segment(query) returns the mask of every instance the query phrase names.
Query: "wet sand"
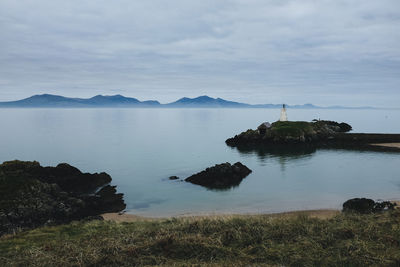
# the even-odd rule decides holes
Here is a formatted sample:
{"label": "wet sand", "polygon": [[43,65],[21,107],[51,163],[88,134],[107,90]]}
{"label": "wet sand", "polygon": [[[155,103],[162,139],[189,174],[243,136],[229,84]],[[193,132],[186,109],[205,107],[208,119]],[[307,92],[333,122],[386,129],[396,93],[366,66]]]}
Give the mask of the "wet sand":
{"label": "wet sand", "polygon": [[379,143],[375,144],[369,144],[372,146],[384,147],[391,148],[395,148],[400,149],[400,143]]}

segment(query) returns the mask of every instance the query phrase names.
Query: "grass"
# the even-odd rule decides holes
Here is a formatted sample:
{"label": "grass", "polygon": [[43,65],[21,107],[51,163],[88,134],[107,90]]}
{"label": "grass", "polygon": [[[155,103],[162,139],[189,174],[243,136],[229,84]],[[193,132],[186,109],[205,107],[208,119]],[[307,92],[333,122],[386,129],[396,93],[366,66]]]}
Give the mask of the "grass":
{"label": "grass", "polygon": [[299,136],[303,134],[310,134],[313,130],[313,124],[309,122],[301,121],[277,121],[272,124],[272,128],[271,128],[276,135],[281,136]]}
{"label": "grass", "polygon": [[295,266],[400,266],[400,210],[372,215],[341,214],[329,219],[312,218],[304,215],[285,217],[276,217],[263,215],[208,218],[187,218],[155,220],[142,220],[126,223],[119,223],[103,221],[79,222],[53,227],[45,227],[11,236],[1,237],[0,242],[0,266],[100,266],[171,265],[178,266],[197,265],[221,265],[230,266],[234,265]]}

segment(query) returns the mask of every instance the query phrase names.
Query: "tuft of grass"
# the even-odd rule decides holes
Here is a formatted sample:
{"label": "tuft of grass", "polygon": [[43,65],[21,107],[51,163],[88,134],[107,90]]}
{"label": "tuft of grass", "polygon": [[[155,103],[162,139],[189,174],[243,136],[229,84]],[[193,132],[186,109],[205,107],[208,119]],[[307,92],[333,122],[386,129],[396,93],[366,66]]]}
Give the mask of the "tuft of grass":
{"label": "tuft of grass", "polygon": [[174,265],[178,266],[197,265],[221,265],[230,266],[234,265],[295,266],[363,266],[367,265],[384,266],[400,266],[400,211],[396,211],[370,215],[348,214],[341,214],[329,219],[320,219],[302,215],[294,217],[274,217],[262,215],[252,216],[234,216],[227,218],[192,218],[164,219],[147,221],[143,220],[126,223],[119,223],[103,221],[79,222],[53,227],[45,227],[11,236],[0,237],[0,266],[103,266]]}

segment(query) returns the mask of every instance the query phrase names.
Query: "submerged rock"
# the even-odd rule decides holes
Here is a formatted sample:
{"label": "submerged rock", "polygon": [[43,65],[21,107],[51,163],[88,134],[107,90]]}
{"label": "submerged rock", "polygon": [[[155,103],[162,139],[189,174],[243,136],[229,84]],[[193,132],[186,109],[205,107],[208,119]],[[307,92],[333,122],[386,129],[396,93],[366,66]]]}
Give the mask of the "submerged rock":
{"label": "submerged rock", "polygon": [[[0,164],[0,235],[7,233],[12,233],[24,229],[34,228],[42,225],[67,223],[73,220],[78,220],[92,216],[96,216],[106,212],[116,212],[125,209],[125,205],[122,194],[116,194],[115,187],[105,185],[111,181],[111,177],[105,173],[96,174],[82,173],[77,169],[67,164],[60,164],[56,167],[43,167],[37,162],[10,161]],[[103,186],[97,193],[94,191]]]}
{"label": "submerged rock", "polygon": [[171,176],[170,175],[169,180],[177,180],[180,178],[177,176]]}
{"label": "submerged rock", "polygon": [[373,201],[375,200],[364,198],[352,198],[354,199],[347,200],[343,205],[343,211],[346,212],[356,212],[364,214],[372,213],[377,212],[381,212],[387,210],[393,210],[396,205],[396,204],[388,201],[378,202]]}
{"label": "submerged rock", "polygon": [[239,185],[242,180],[248,175],[252,172],[251,170],[244,165],[242,163],[238,162],[232,165],[228,162],[226,163],[218,164],[205,170],[191,176],[185,179],[185,181],[212,189],[227,189]]}

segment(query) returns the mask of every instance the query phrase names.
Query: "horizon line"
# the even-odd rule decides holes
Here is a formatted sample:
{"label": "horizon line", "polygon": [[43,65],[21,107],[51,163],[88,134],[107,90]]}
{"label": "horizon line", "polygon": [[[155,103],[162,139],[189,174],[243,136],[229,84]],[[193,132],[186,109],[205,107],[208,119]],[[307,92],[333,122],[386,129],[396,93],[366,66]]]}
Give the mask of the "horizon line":
{"label": "horizon line", "polygon": [[234,101],[225,99],[220,97],[212,97],[208,95],[200,95],[195,97],[191,97],[183,96],[171,102],[162,103],[158,100],[154,99],[141,100],[135,97],[131,96],[127,96],[120,94],[108,95],[110,94],[98,94],[91,97],[76,97],[61,95],[45,93],[35,94],[21,99],[4,101],[0,101],[0,103],[9,103],[16,102],[31,98],[37,96],[55,96],[62,97],[70,99],[75,99],[88,100],[99,96],[106,97],[114,97],[119,96],[125,98],[135,99],[141,102],[152,101],[158,102],[161,105],[166,105],[174,103],[182,99],[191,99],[191,100],[203,97],[205,97],[216,100],[219,99],[240,104],[247,105],[250,107],[266,105],[286,105],[290,108],[296,106],[311,106],[315,108],[330,109],[338,108],[339,109],[376,109],[385,110],[396,109],[400,109],[400,107],[388,107],[366,106],[342,106],[337,104],[328,106],[321,106],[317,104],[311,103],[298,104],[276,103],[262,103],[252,104],[241,102]]}

